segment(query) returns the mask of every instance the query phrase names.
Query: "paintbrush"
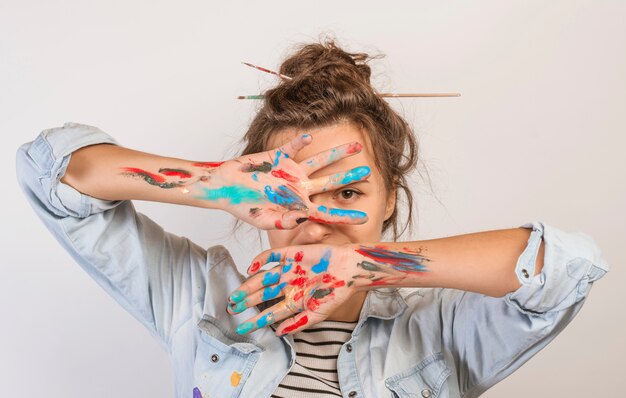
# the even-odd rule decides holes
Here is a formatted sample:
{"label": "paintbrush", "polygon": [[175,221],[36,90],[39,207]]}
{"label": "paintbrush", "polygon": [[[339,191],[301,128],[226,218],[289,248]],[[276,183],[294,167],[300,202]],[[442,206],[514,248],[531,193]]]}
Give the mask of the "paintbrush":
{"label": "paintbrush", "polygon": [[[380,96],[383,97],[399,98],[418,97],[457,97],[461,95],[460,93],[381,93]],[[292,77],[276,72],[266,68],[242,61],[243,64],[261,71],[278,76],[286,80],[292,80]],[[238,96],[237,99],[250,99],[257,100],[262,99],[265,97],[262,95],[248,95],[244,96]]]}
{"label": "paintbrush", "polygon": [[279,73],[260,66],[254,65],[253,64],[242,61],[243,64],[247,66],[251,67],[264,72],[278,76],[286,80],[292,80],[292,78],[288,76]]}

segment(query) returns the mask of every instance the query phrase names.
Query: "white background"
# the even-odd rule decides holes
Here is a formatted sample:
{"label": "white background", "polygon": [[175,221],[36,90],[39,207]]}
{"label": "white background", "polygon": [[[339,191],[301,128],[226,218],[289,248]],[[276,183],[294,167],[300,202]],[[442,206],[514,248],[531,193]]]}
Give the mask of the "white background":
{"label": "white background", "polygon": [[[626,219],[626,161],[624,157],[626,96],[626,4],[621,1],[590,1],[326,2],[275,2],[226,4],[206,1],[0,1],[0,159],[5,178],[2,188],[0,307],[0,395],[4,397],[171,397],[171,371],[167,356],[138,323],[95,285],[54,240],[29,207],[15,180],[15,151],[21,143],[32,140],[42,130],[70,121],[98,126],[129,147],[163,155],[202,160],[220,160],[233,155],[258,103],[234,99],[237,95],[254,94],[274,83],[274,78],[240,65],[243,60],[275,69],[294,43],[315,40],[321,32],[333,32],[349,50],[386,53],[386,58],[373,64],[375,87],[387,92],[462,92],[459,98],[402,99],[390,101],[414,126],[421,144],[422,177],[413,178],[419,207],[418,227],[410,238],[423,239],[518,226],[537,219],[564,230],[585,232],[595,238],[612,268],[608,275],[596,283],[579,315],[557,339],[514,374],[483,395],[487,397],[565,397],[614,396],[623,389],[626,321],[623,260]],[[204,246],[223,243],[233,252],[242,272],[260,248],[256,234],[241,232],[237,242],[230,234],[232,219],[223,213],[170,205],[138,202],[138,207],[174,233],[185,235]]]}

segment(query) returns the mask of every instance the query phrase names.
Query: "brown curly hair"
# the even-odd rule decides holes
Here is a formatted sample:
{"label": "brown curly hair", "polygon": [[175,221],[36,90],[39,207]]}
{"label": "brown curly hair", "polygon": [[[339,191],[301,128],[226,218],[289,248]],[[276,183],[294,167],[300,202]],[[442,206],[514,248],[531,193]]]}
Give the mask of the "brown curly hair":
{"label": "brown curly hair", "polygon": [[280,84],[264,93],[264,101],[242,140],[245,147],[240,155],[256,153],[267,150],[270,139],[276,131],[287,128],[309,129],[315,127],[322,127],[341,122],[351,122],[367,134],[374,149],[375,165],[383,177],[387,192],[402,191],[407,203],[407,215],[404,227],[400,225],[398,213],[398,195],[392,215],[384,221],[382,234],[391,229],[395,241],[413,222],[413,196],[406,177],[416,166],[418,155],[418,144],[411,127],[379,94],[370,83],[371,67],[366,63],[381,56],[373,57],[365,53],[350,53],[345,51],[331,38],[317,43],[300,45],[280,66],[279,72],[292,78],[282,80]]}

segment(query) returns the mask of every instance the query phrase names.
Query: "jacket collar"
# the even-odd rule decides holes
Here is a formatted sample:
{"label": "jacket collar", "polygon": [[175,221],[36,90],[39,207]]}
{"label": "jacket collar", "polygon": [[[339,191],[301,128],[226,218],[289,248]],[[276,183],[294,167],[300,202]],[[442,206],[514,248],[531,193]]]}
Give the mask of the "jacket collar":
{"label": "jacket collar", "polygon": [[408,306],[403,296],[398,288],[377,288],[369,291],[361,309],[359,320],[354,330],[353,334],[357,334],[366,320],[371,317],[388,320],[393,319],[399,316],[405,311]]}

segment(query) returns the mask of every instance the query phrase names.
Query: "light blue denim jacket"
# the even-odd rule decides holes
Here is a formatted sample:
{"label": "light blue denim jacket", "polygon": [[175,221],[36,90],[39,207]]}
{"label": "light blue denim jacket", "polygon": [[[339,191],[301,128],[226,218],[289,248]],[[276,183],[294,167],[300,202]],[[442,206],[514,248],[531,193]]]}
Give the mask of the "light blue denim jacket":
{"label": "light blue denim jacket", "polygon": [[[222,245],[205,249],[182,237],[167,232],[143,214],[137,213],[131,201],[104,201],[87,196],[60,182],[73,151],[92,144],[117,142],[96,127],[75,123],[67,123],[62,127],[45,130],[35,140],[20,147],[17,154],[18,179],[31,205],[55,237],[93,279],[149,330],[171,357],[174,374],[174,396],[182,398],[269,397],[294,363],[293,336],[278,337],[268,327],[245,336],[235,333],[237,325],[258,313],[257,307],[233,316],[226,312],[228,294],[244,281],[228,251]],[[519,258],[515,271],[521,285],[519,289],[499,298],[452,289],[434,288],[412,289],[381,289],[369,291],[351,338],[341,349],[337,365],[343,397],[476,397],[517,369],[551,341],[578,313],[593,283],[610,270],[594,240],[584,233],[568,233],[538,221],[521,225],[532,230],[527,246]],[[532,275],[536,258],[542,237],[545,243],[544,265],[540,274]]]}

